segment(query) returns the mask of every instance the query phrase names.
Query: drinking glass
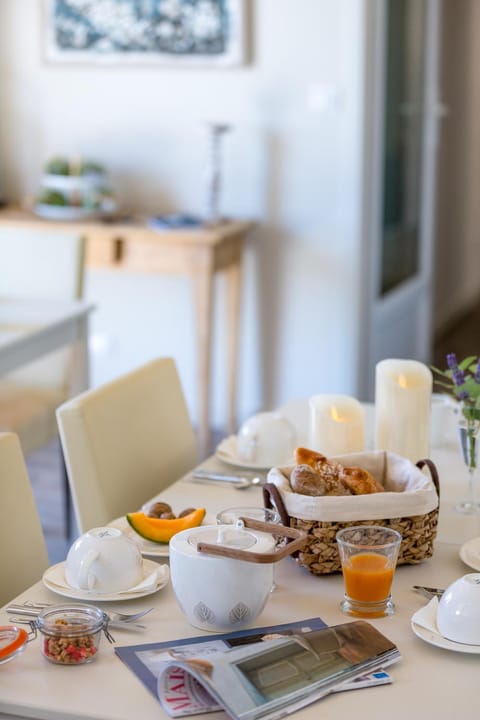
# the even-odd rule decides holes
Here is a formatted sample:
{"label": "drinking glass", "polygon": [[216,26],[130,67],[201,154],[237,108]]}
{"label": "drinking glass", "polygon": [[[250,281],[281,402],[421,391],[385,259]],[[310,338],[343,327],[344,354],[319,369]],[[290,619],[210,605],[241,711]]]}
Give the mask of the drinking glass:
{"label": "drinking glass", "polygon": [[363,525],[345,528],[339,531],[336,536],[342,568],[345,590],[344,598],[340,605],[344,613],[358,617],[381,617],[393,614],[395,608],[391,596],[391,587],[402,537],[397,531],[380,526]]}
{"label": "drinking glass", "polygon": [[456,511],[463,514],[475,514],[478,510],[479,506],[475,496],[475,481],[478,464],[479,437],[480,423],[475,420],[467,420],[462,418],[459,422],[458,430],[459,434],[459,441],[461,453],[468,472],[468,484],[467,495],[464,500],[458,502],[455,506]]}

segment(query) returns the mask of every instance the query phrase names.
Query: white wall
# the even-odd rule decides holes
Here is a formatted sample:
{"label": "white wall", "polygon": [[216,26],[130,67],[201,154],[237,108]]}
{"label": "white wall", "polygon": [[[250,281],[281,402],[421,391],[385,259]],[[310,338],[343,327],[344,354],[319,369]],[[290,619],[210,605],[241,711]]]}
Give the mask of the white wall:
{"label": "white wall", "polygon": [[[80,154],[95,158],[107,165],[122,205],[137,212],[156,213],[180,209],[201,213],[203,201],[202,173],[206,156],[205,120],[232,122],[235,130],[225,139],[223,213],[258,221],[247,250],[243,313],[239,419],[262,407],[272,407],[292,397],[327,391],[355,394],[358,329],[360,170],[362,99],[362,0],[255,0],[250,4],[252,63],[236,70],[168,69],[153,66],[117,67],[52,65],[44,62],[41,3],[36,0],[4,0],[0,5],[0,192],[13,201],[36,192],[43,163],[54,154]],[[191,289],[186,278],[122,275],[91,271],[87,280],[87,296],[97,302],[93,378],[95,385],[156,355],[172,354],[177,360],[192,416],[196,418],[195,367]],[[224,419],[221,385],[225,372],[222,354],[222,309],[216,319],[214,422],[219,427]]]}

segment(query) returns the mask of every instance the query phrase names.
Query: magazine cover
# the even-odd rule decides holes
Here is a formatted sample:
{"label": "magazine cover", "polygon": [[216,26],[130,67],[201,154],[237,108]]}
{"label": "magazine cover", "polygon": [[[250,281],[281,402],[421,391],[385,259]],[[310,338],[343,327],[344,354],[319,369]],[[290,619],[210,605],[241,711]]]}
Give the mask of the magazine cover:
{"label": "magazine cover", "polygon": [[209,634],[177,640],[126,646],[115,647],[115,652],[122,660],[138,677],[153,695],[157,696],[157,679],[166,662],[171,662],[170,650],[182,654],[185,658],[197,656],[201,651],[201,655],[210,655],[216,653],[222,653],[241,644],[249,644],[262,641],[264,637],[273,634],[304,633],[326,627],[326,623],[319,617],[315,617],[304,620],[271,626],[253,628],[221,634]]}
{"label": "magazine cover", "polygon": [[[368,623],[363,621],[351,622],[329,628],[317,617],[311,624],[321,623],[321,629],[308,629],[308,621],[219,636],[212,640],[208,637],[192,638],[180,644],[162,643],[153,650],[151,646],[136,646],[135,657],[147,653],[140,661],[149,672],[137,673],[144,683],[147,676],[152,675],[148,686],[157,696],[166,712],[175,717],[224,709],[236,720],[281,717],[317,700],[329,692],[391,682],[390,676],[380,669],[399,659],[400,655],[395,645]],[[117,648],[117,654],[130,665],[127,651],[134,648]]]}

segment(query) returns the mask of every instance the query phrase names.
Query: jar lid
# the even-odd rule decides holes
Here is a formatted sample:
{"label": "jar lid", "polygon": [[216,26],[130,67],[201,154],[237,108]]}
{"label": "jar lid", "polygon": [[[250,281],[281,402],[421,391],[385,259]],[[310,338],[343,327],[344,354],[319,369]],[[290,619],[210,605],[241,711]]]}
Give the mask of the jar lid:
{"label": "jar lid", "polygon": [[28,640],[28,634],[25,629],[14,626],[0,626],[0,664],[5,663],[21,652],[22,652]]}
{"label": "jar lid", "polygon": [[230,525],[219,525],[217,526],[206,526],[202,528],[195,529],[188,537],[188,543],[196,548],[197,544],[202,542],[234,548],[241,549],[252,549],[258,540],[253,533],[236,528]]}
{"label": "jar lid", "polygon": [[64,636],[73,637],[82,636],[86,633],[94,633],[102,629],[105,625],[105,614],[100,608],[91,605],[70,603],[47,607],[38,615],[36,623],[38,628],[44,635],[60,637]]}

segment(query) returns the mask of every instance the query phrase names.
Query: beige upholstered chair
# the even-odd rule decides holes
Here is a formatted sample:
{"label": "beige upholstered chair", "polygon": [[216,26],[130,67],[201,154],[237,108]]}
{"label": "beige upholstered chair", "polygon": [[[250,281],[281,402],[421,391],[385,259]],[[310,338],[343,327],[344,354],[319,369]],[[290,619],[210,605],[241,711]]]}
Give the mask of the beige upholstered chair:
{"label": "beige upholstered chair", "polygon": [[48,566],[48,554],[31,486],[18,437],[13,433],[0,433],[0,505],[2,516],[0,524],[0,605],[4,605],[41,578],[44,571]]}
{"label": "beige upholstered chair", "polygon": [[117,517],[140,508],[144,502],[180,477],[197,463],[197,446],[174,361],[170,358],[159,358],[101,387],[86,392],[63,404],[57,411],[59,429],[70,485],[78,528],[81,533],[93,527],[102,526]]}
{"label": "beige upholstered chair", "polygon": [[[51,233],[11,228],[0,228],[0,298],[15,299],[35,299],[40,298],[70,299],[81,298],[83,286],[85,242],[83,238],[74,234],[61,232]],[[68,398],[71,363],[71,350],[65,349],[51,354],[0,379],[0,431],[14,431],[19,437],[23,452],[27,455],[45,445],[57,436],[56,408]],[[69,522],[69,499],[66,494],[65,505],[67,537],[70,533]]]}

